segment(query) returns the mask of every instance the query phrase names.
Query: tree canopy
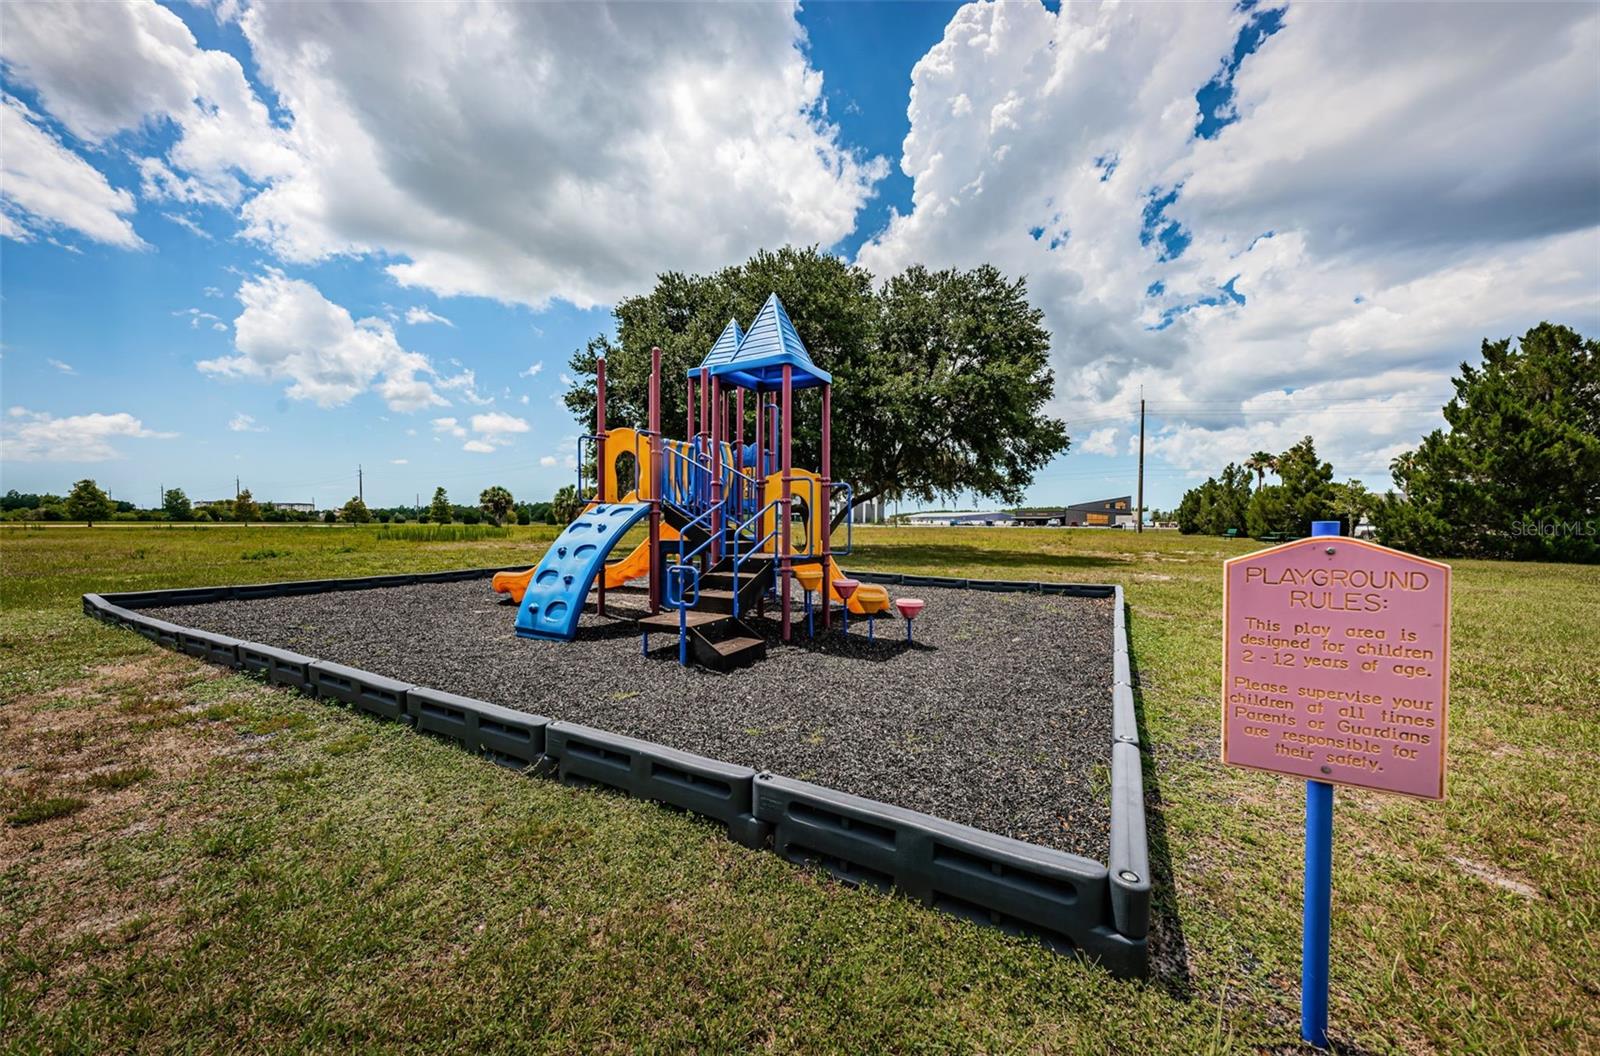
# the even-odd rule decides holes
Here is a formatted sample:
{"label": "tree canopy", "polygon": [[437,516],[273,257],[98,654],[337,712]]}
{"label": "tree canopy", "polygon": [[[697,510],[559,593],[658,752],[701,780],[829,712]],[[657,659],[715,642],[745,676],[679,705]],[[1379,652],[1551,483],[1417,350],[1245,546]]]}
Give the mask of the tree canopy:
{"label": "tree canopy", "polygon": [[361,498],[353,496],[344,504],[339,516],[347,522],[357,524],[369,523],[372,519],[372,514]]}
{"label": "tree canopy", "polygon": [[514,508],[514,500],[511,492],[503,486],[495,485],[485,489],[480,493],[479,506],[497,525],[502,524]]}
{"label": "tree canopy", "polygon": [[1482,341],[1480,365],[1462,362],[1454,396],[1442,411],[1450,430],[1436,430],[1424,437],[1419,447],[1396,458],[1390,466],[1398,493],[1390,492],[1376,512],[1381,539],[1391,545],[1432,554],[1600,562],[1600,343],[1569,328],[1544,322],[1528,330],[1519,340]]}
{"label": "tree canopy", "polygon": [[[1309,533],[1311,521],[1339,519],[1348,534],[1372,506],[1370,493],[1358,482],[1334,483],[1332,466],[1318,458],[1312,437],[1305,437],[1280,455],[1257,451],[1240,464],[1230,463],[1221,474],[1186,492],[1175,515],[1183,533],[1226,534],[1229,530],[1254,536],[1274,534],[1301,536]],[[1267,470],[1278,474],[1279,484],[1261,485]],[[1258,487],[1250,487],[1253,476]]]}
{"label": "tree canopy", "polygon": [[578,497],[576,486],[571,484],[561,486],[554,495],[551,505],[551,518],[556,525],[564,526],[571,523],[584,508]]}
{"label": "tree canopy", "polygon": [[[1042,312],[1029,303],[1024,279],[1011,280],[987,264],[969,271],[911,268],[875,290],[870,272],[815,249],[786,247],[706,276],[663,273],[651,292],[618,302],[616,340],[601,334],[572,356],[571,369],[580,382],[566,396],[567,405],[587,428],[593,424],[596,358],[607,357],[608,425],[646,426],[650,348],[663,349],[662,426],[672,436],[686,419],[686,379],[732,317],[747,325],[770,293],[778,294],[817,365],[834,376],[832,476],[853,483],[856,504],[880,497],[926,500],[965,491],[1018,504],[1037,470],[1070,446],[1064,423],[1044,413],[1055,388]],[[813,466],[820,464],[820,395],[811,389],[795,395],[795,463]],[[754,400],[746,400],[747,419],[754,422]]]}
{"label": "tree canopy", "polygon": [[84,479],[75,483],[66,499],[65,505],[67,517],[73,520],[82,520],[92,525],[94,521],[108,519],[112,512],[112,504],[105,492],[91,479]]}
{"label": "tree canopy", "polygon": [[429,509],[429,518],[434,523],[444,524],[451,523],[453,515],[452,508],[445,488],[441,486],[436,488]]}
{"label": "tree canopy", "polygon": [[173,488],[163,491],[163,509],[170,520],[177,521],[186,521],[192,519],[193,511],[190,500],[181,488]]}
{"label": "tree canopy", "polygon": [[249,489],[243,489],[234,502],[234,520],[247,524],[261,519],[261,511]]}

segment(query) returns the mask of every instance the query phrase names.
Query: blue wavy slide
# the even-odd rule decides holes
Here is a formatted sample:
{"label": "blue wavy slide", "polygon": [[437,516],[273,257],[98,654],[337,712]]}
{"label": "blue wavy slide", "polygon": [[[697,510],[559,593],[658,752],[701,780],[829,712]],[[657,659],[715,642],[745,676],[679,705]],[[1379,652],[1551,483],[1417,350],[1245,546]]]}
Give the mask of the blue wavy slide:
{"label": "blue wavy slide", "polygon": [[521,601],[515,627],[518,637],[567,641],[573,638],[588,594],[608,554],[629,529],[649,512],[650,503],[607,503],[588,508],[559,535],[539,563]]}

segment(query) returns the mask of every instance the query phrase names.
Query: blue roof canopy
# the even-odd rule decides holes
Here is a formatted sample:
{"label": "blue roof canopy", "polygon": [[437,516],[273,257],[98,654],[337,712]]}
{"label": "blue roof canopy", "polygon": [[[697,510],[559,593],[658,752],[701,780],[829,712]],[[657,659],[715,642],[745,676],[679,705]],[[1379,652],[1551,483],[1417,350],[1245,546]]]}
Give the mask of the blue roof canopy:
{"label": "blue roof canopy", "polygon": [[744,336],[744,332],[740,327],[736,319],[730,318],[724,329],[700,365],[686,371],[691,378],[698,375],[702,369],[707,369],[728,361],[733,357]]}
{"label": "blue roof canopy", "polygon": [[712,375],[741,387],[761,391],[781,389],[784,366],[791,368],[792,387],[799,389],[831,383],[831,375],[816,367],[776,293],[769,296],[730,358],[713,363],[709,354],[703,366],[709,366]]}

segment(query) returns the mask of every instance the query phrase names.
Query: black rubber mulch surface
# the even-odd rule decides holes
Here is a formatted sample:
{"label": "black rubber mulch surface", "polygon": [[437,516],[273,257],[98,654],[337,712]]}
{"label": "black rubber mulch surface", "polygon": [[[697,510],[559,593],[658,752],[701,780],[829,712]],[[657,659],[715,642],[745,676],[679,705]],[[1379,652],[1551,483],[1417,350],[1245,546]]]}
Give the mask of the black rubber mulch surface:
{"label": "black rubber mulch surface", "polygon": [[768,659],[726,675],[677,665],[676,634],[653,634],[648,659],[631,618],[644,610],[641,593],[612,591],[607,619],[586,613],[575,642],[519,640],[514,633],[515,607],[499,602],[482,580],[165,608],[158,615],[173,622],[292,650],[380,674],[793,777],[1104,861],[1108,852],[1112,625],[1110,600],[925,588],[890,588],[893,596],[919,596],[928,602],[909,647],[899,618],[879,618],[876,641],[868,642],[866,620],[853,619],[848,640],[836,632],[808,639],[801,616],[792,645],[780,644],[776,620],[751,621],[770,641]]}

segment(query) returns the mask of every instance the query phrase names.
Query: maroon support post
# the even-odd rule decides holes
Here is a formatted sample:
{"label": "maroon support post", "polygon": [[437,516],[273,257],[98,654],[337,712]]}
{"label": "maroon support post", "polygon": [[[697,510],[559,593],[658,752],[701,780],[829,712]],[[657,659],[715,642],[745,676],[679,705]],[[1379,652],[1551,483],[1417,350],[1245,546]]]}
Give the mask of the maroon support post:
{"label": "maroon support post", "polygon": [[812,510],[812,516],[824,518],[819,522],[822,536],[822,561],[823,583],[821,590],[822,617],[825,632],[829,629],[831,618],[830,598],[831,560],[831,384],[826,383],[822,386],[821,401],[821,460],[820,469],[822,494],[821,511]]}
{"label": "maroon support post", "polygon": [[650,506],[648,536],[649,556],[648,599],[651,615],[660,611],[662,575],[660,539],[662,476],[661,400],[660,377],[662,352],[658,346],[651,349],[651,372],[648,397],[648,426],[650,433],[648,444],[651,479],[648,486]]}
{"label": "maroon support post", "polygon": [[744,471],[743,455],[744,400],[743,387],[737,387],[735,394],[735,402],[736,406],[735,417],[736,422],[734,454],[735,466],[740,472]]}
{"label": "maroon support post", "polygon": [[791,593],[793,573],[791,547],[792,508],[791,503],[792,428],[791,423],[792,391],[792,365],[784,364],[782,378],[781,446],[782,482],[782,527],[781,534],[783,551],[782,562],[781,618],[782,638],[787,643],[791,637]]}
{"label": "maroon support post", "polygon": [[703,367],[700,372],[699,383],[699,418],[700,432],[709,434],[710,428],[708,403],[710,386],[709,381],[709,370]]}
{"label": "maroon support post", "polygon": [[[606,374],[604,357],[598,357],[596,367],[597,396],[596,413],[596,470],[597,480],[595,502],[603,505],[606,500],[605,488],[606,464]],[[605,584],[604,561],[598,578],[597,615],[605,617]]]}

